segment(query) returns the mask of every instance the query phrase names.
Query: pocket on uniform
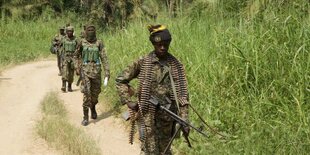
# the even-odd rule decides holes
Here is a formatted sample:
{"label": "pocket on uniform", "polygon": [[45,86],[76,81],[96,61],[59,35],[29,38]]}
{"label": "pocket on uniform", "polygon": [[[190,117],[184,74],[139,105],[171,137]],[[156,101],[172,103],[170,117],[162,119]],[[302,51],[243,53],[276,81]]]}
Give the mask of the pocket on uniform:
{"label": "pocket on uniform", "polygon": [[101,66],[100,65],[96,65],[94,71],[95,69],[95,73],[101,73]]}

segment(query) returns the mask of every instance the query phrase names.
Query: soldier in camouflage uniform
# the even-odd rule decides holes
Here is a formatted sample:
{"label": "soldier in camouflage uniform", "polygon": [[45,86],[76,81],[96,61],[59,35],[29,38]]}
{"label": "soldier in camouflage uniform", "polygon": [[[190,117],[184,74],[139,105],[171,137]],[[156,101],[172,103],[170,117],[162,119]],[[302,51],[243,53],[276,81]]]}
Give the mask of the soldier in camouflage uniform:
{"label": "soldier in camouflage uniform", "polygon": [[66,30],[66,37],[62,39],[61,43],[62,49],[62,55],[63,59],[62,66],[62,86],[61,90],[64,92],[66,92],[66,86],[68,83],[68,91],[71,92],[72,92],[72,83],[74,79],[75,62],[73,57],[77,47],[78,42],[77,38],[73,35],[74,31],[74,29],[72,26],[68,26]]}
{"label": "soldier in camouflage uniform", "polygon": [[60,27],[59,29],[59,33],[55,35],[55,36],[52,41],[51,52],[52,54],[56,54],[57,58],[57,64],[59,71],[58,75],[61,76],[61,67],[62,69],[61,62],[62,60],[61,56],[61,52],[60,48],[61,40],[65,37],[66,33],[65,35],[65,29],[64,27]]}
{"label": "soldier in camouflage uniform", "polygon": [[85,32],[85,38],[80,40],[77,50],[75,54],[76,58],[81,60],[82,63],[80,73],[78,73],[82,75],[82,81],[81,90],[84,95],[83,98],[83,112],[84,116],[81,124],[84,126],[88,125],[89,119],[88,113],[90,108],[91,111],[91,118],[96,120],[97,116],[96,107],[95,107],[98,102],[98,97],[101,91],[101,73],[102,69],[101,68],[101,64],[103,65],[105,72],[105,77],[109,78],[110,74],[108,61],[104,46],[102,41],[96,38],[96,31],[95,26],[91,25],[87,25]]}
{"label": "soldier in camouflage uniform", "polygon": [[[171,154],[170,147],[168,144],[175,131],[176,125],[175,121],[166,113],[153,105],[150,101],[151,98],[155,98],[163,105],[169,108],[173,112],[177,114],[187,121],[188,117],[188,103],[187,83],[185,77],[184,69],[181,63],[173,56],[168,52],[169,46],[172,39],[168,29],[161,25],[149,26],[150,36],[150,40],[154,46],[154,50],[146,56],[136,61],[125,69],[116,79],[116,86],[123,104],[127,104],[130,109],[132,115],[130,119],[136,119],[138,125],[141,144],[141,154],[154,155],[162,154],[167,146],[167,150],[166,154]],[[128,83],[135,78],[139,78],[138,99],[137,103],[130,98],[131,87]],[[184,134],[189,134],[189,127],[184,127]]]}

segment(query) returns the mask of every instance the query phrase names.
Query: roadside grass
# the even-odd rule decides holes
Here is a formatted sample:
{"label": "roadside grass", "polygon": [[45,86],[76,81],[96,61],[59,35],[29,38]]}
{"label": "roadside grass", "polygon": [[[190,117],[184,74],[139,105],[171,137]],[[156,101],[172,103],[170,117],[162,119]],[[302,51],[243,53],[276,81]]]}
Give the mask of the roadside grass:
{"label": "roadside grass", "polygon": [[63,154],[74,155],[100,155],[101,153],[95,141],[90,137],[86,135],[84,131],[70,124],[67,116],[67,112],[63,103],[55,92],[50,92],[52,93],[47,94],[41,104],[41,110],[43,114],[42,120],[38,121],[36,128],[38,135],[42,138],[46,140],[49,145],[58,149],[59,150],[63,151]]}
{"label": "roadside grass", "polygon": [[[207,14],[199,18],[180,17],[173,19],[159,17],[157,21],[138,21],[130,23],[127,28],[116,32],[109,32],[100,36],[105,42],[111,66],[111,78],[109,87],[101,97],[107,97],[114,108],[120,106],[113,78],[129,64],[150,52],[153,48],[148,39],[149,34],[146,27],[148,24],[159,23],[167,25],[173,37],[170,50],[185,66],[189,87],[190,99],[191,103],[208,123],[216,128],[221,132],[229,136],[229,138],[220,138],[209,131],[211,137],[207,139],[192,131],[191,136],[193,149],[189,149],[181,138],[174,145],[178,154],[307,154],[310,150],[310,98],[310,54],[309,50],[310,30],[308,18],[299,15],[292,9],[284,14],[274,12],[273,16],[267,16],[262,19],[247,20],[240,17],[239,19],[227,18],[217,15]],[[200,127],[201,123],[191,110],[190,121]]]}
{"label": "roadside grass", "polygon": [[[310,54],[310,26],[309,15],[299,15],[303,12],[296,10],[293,5],[290,9],[272,9],[268,12],[252,19],[248,19],[241,17],[226,17],[221,13],[198,14],[195,18],[183,16],[172,19],[159,15],[157,21],[132,21],[125,29],[98,33],[98,38],[104,40],[111,68],[111,78],[107,89],[103,88],[100,98],[109,102],[100,102],[100,104],[109,103],[111,107],[117,109],[121,106],[115,88],[114,80],[118,73],[135,60],[154,49],[148,39],[147,25],[159,23],[167,25],[173,37],[170,52],[180,59],[185,66],[188,81],[191,104],[199,111],[208,123],[230,137],[228,138],[220,138],[210,133],[210,138],[205,139],[193,131],[190,136],[193,141],[193,149],[188,149],[183,140],[179,140],[174,145],[178,154],[308,154],[310,150]],[[52,36],[57,32],[55,28],[64,23],[65,20],[54,22],[14,22],[2,25],[0,31],[5,37],[0,37],[0,65],[12,64],[32,60],[39,56],[46,57]],[[189,117],[193,124],[200,125],[198,118],[192,112]],[[29,27],[37,27],[37,29],[26,30],[24,26]],[[47,128],[40,127],[45,130],[53,128],[52,124]],[[61,121],[54,119],[57,123]],[[21,49],[19,45],[24,45]]]}
{"label": "roadside grass", "polygon": [[41,58],[52,57],[56,57],[50,53],[50,49],[51,41],[55,35],[59,33],[59,27],[63,26],[67,23],[71,23],[76,28],[75,34],[79,35],[81,29],[80,27],[81,25],[73,15],[74,14],[68,14],[58,18],[51,18],[47,15],[37,19],[33,21],[31,20],[26,20],[22,19],[18,20],[9,20],[1,21],[0,26],[0,35],[1,33],[0,42],[0,68],[3,68],[4,66],[20,64],[26,62],[35,60]]}

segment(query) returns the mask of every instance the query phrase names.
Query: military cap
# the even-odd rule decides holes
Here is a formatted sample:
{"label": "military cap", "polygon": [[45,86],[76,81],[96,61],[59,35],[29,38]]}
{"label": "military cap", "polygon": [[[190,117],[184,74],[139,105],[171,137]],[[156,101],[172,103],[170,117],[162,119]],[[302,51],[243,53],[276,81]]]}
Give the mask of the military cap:
{"label": "military cap", "polygon": [[152,26],[154,25],[150,25],[149,24],[148,29],[150,33],[150,38],[149,38],[152,43],[155,43],[163,41],[170,41],[172,40],[171,35],[169,31],[166,26],[162,25],[158,25]]}
{"label": "military cap", "polygon": [[93,25],[91,24],[90,24],[86,26],[85,29],[86,30],[91,27],[95,29],[97,28]]}
{"label": "military cap", "polygon": [[73,26],[69,26],[65,29],[68,31],[74,31],[74,27]]}

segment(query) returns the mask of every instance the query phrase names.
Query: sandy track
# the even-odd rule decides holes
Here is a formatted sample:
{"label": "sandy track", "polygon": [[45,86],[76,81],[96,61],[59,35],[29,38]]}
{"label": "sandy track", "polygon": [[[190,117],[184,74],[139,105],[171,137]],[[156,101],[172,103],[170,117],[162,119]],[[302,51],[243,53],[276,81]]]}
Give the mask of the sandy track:
{"label": "sandy track", "polygon": [[15,67],[6,71],[4,71],[0,77],[0,106],[1,104],[0,121],[1,126],[0,133],[0,154],[2,155],[10,154],[14,155],[27,154],[58,154],[55,151],[47,147],[45,141],[35,136],[35,132],[34,128],[36,120],[40,118],[40,102],[44,97],[47,92],[51,91],[55,87],[50,84],[56,82],[57,78],[58,77],[52,78],[57,72],[54,61],[46,61],[42,62],[31,63]]}
{"label": "sandy track", "polygon": [[82,95],[77,87],[73,87],[74,92],[66,93],[62,93],[60,96],[65,102],[66,107],[69,111],[69,117],[72,122],[77,126],[81,126],[82,129],[91,136],[97,143],[100,148],[103,155],[137,155],[140,153],[138,144],[130,145],[128,142],[128,131],[123,130],[126,128],[122,124],[122,120],[111,115],[111,111],[101,111],[102,108],[98,105],[97,108],[98,118],[95,120],[90,119],[90,123],[88,126],[84,127],[80,125],[83,117],[82,108]]}
{"label": "sandy track", "polygon": [[[1,126],[0,133],[0,154],[9,154],[13,155],[28,154],[62,154],[57,151],[48,147],[44,141],[36,136],[34,128],[36,120],[40,119],[40,101],[44,98],[45,94],[51,91],[60,91],[60,78],[57,74],[56,61],[41,61],[18,66],[3,72],[0,77],[0,106],[1,104],[0,121]],[[124,154],[129,155],[139,154],[139,148],[137,144],[131,145],[128,144],[128,134],[121,122],[121,120],[110,115],[110,112],[104,111],[105,112],[98,111],[99,116],[97,120],[92,122],[87,127],[83,127],[79,124],[82,118],[82,95],[76,87],[72,88],[76,90],[71,93],[60,93],[61,98],[63,99],[69,112],[69,117],[71,122],[78,127],[83,129],[88,134],[96,140],[101,150],[103,155],[120,155]]]}

